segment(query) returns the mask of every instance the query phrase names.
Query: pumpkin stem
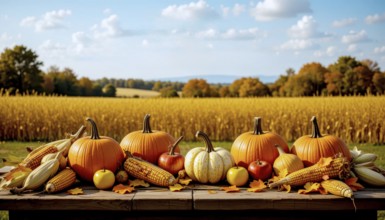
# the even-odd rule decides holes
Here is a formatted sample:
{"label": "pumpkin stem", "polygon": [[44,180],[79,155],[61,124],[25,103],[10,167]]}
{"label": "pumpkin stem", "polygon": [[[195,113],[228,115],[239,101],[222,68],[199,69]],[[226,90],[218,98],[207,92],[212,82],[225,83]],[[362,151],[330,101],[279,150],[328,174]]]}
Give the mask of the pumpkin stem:
{"label": "pumpkin stem", "polygon": [[279,144],[275,144],[275,146],[277,149],[279,153],[279,155],[285,154],[286,152],[285,153]]}
{"label": "pumpkin stem", "polygon": [[151,127],[150,124],[150,114],[146,114],[144,118],[143,125],[143,129],[142,133],[152,133]]}
{"label": "pumpkin stem", "polygon": [[184,138],[184,136],[180,136],[175,142],[172,146],[170,150],[169,155],[175,155],[174,150],[175,152],[175,149],[183,138]]}
{"label": "pumpkin stem", "polygon": [[213,146],[210,140],[208,135],[205,133],[201,131],[197,131],[196,136],[195,134],[196,138],[202,138],[204,140],[207,151],[209,153],[213,151],[215,151]]}
{"label": "pumpkin stem", "polygon": [[312,133],[311,137],[314,138],[318,138],[322,137],[321,133],[320,132],[316,117],[314,115],[311,119],[312,125],[313,123],[312,129]]}
{"label": "pumpkin stem", "polygon": [[89,118],[87,118],[86,121],[88,121],[91,125],[92,126],[91,133],[91,139],[100,139],[100,137],[98,133],[98,130],[96,124],[93,119]]}
{"label": "pumpkin stem", "polygon": [[262,118],[260,117],[255,117],[254,120],[254,130],[253,134],[258,135],[264,134],[261,126],[262,122],[261,123]]}

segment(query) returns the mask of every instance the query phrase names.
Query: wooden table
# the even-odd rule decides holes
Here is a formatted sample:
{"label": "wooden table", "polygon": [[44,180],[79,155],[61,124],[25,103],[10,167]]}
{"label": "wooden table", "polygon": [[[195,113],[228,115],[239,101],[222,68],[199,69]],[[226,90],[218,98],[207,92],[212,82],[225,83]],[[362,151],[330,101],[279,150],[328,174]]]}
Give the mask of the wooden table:
{"label": "wooden table", "polygon": [[280,192],[274,189],[258,193],[251,193],[242,188],[241,192],[233,193],[226,193],[215,186],[208,186],[196,185],[179,192],[171,192],[165,188],[142,188],[130,194],[121,195],[110,191],[104,191],[98,190],[91,186],[82,187],[84,191],[84,195],[69,195],[62,193],[52,195],[31,193],[32,194],[13,195],[6,191],[0,191],[0,210],[9,210],[10,219],[50,219],[54,220],[67,219],[170,219],[230,219],[234,220],[251,219],[328,219],[377,219],[377,210],[385,210],[385,189],[367,189],[355,193],[355,203],[357,207],[356,212],[351,200],[331,195],[312,194],[308,195],[297,194],[296,190],[290,193]]}

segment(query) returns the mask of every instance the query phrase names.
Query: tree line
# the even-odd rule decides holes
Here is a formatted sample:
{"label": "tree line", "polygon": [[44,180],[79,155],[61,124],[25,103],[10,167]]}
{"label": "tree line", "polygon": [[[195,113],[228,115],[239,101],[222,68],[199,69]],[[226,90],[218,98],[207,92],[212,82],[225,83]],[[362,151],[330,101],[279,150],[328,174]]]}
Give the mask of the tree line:
{"label": "tree line", "polygon": [[280,75],[274,83],[266,84],[260,81],[258,77],[244,77],[236,80],[229,85],[221,84],[209,84],[205,79],[191,79],[187,83],[136,79],[123,79],[105,78],[92,80],[87,77],[78,78],[73,70],[69,68],[60,69],[55,66],[51,66],[45,71],[40,70],[44,62],[39,61],[37,53],[22,45],[17,45],[12,48],[6,48],[0,55],[0,85],[1,91],[7,90],[11,94],[21,94],[35,92],[42,94],[51,94],[73,96],[106,96],[111,97],[116,96],[116,88],[132,88],[159,91],[161,97],[179,97],[180,90],[183,97],[248,97],[279,96],[284,97],[334,95],[365,95],[370,94],[379,95],[385,93],[385,72],[382,72],[377,62],[368,59],[360,61],[350,56],[340,56],[336,62],[326,67],[317,62],[304,64],[298,72],[291,68],[287,69],[285,74]]}

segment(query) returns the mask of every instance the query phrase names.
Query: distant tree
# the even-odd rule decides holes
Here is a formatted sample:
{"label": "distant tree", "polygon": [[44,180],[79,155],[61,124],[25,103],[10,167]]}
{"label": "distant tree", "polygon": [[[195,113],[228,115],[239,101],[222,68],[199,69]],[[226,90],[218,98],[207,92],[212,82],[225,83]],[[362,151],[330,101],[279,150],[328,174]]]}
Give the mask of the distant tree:
{"label": "distant tree", "polygon": [[61,72],[59,68],[55,66],[51,66],[47,71],[47,75],[53,79],[55,90],[54,88],[54,93],[57,94],[62,95],[75,96],[79,95],[79,90],[77,77],[73,71],[73,70],[69,68],[64,68]]}
{"label": "distant tree", "polygon": [[34,90],[39,92],[42,91],[43,76],[40,67],[44,64],[40,61],[38,61],[38,55],[33,51],[22,45],[15,45],[12,49],[6,48],[0,55],[0,88],[4,88],[7,89],[11,88],[16,89],[21,93]]}
{"label": "distant tree", "polygon": [[249,78],[242,78],[242,83],[239,89],[238,94],[239,92],[239,97],[253,97],[264,96],[268,96],[270,95],[270,91],[268,87],[264,84],[257,78],[247,77]]}
{"label": "distant tree", "polygon": [[285,85],[289,79],[291,77],[295,75],[295,70],[292,68],[290,68],[286,70],[286,74],[284,75],[280,75],[278,79],[272,84],[269,85],[269,87],[270,91],[273,96],[286,96],[285,87]]}
{"label": "distant tree", "polygon": [[299,71],[296,77],[296,80],[299,80],[301,85],[296,84],[296,86],[300,86],[302,91],[299,95],[304,96],[306,96],[321,95],[323,90],[326,88],[326,85],[324,76],[327,71],[328,70],[319,63],[314,62],[312,63],[308,63],[304,65],[303,66]]}
{"label": "distant tree", "polygon": [[168,98],[179,97],[178,93],[177,92],[172,86],[167,86],[169,87],[165,87],[161,89],[160,90],[160,96],[163,97]]}
{"label": "distant tree", "polygon": [[[152,89],[154,91],[160,91],[163,87],[162,82],[160,81],[156,81],[153,86]],[[169,87],[168,85],[167,87]]]}
{"label": "distant tree", "polygon": [[96,96],[98,97],[103,96],[103,87],[98,83],[94,83],[92,87],[92,96]]}
{"label": "distant tree", "polygon": [[233,97],[239,97],[239,92],[240,88],[243,83],[244,78],[240,78],[242,79],[238,79],[234,81],[233,82],[229,87],[230,95]]}
{"label": "distant tree", "polygon": [[381,72],[376,72],[373,76],[372,80],[374,88],[373,94],[385,94],[385,72],[379,73]]}
{"label": "distant tree", "polygon": [[222,97],[229,97],[231,96],[229,88],[229,86],[224,86],[220,88],[218,92],[219,92],[219,96]]}
{"label": "distant tree", "polygon": [[47,94],[53,94],[54,92],[55,87],[54,83],[54,79],[50,76],[48,74],[44,74],[43,77],[43,81],[42,85],[43,91]]}
{"label": "distant tree", "polygon": [[210,86],[205,79],[192,79],[188,81],[183,88],[182,92],[184,97],[210,97]]}
{"label": "distant tree", "polygon": [[107,97],[115,97],[116,95],[116,90],[115,86],[112,85],[112,84],[108,84],[104,86],[103,89],[103,95]]}
{"label": "distant tree", "polygon": [[93,82],[87,77],[83,77],[78,80],[79,91],[79,95],[82,96],[92,96],[93,94]]}

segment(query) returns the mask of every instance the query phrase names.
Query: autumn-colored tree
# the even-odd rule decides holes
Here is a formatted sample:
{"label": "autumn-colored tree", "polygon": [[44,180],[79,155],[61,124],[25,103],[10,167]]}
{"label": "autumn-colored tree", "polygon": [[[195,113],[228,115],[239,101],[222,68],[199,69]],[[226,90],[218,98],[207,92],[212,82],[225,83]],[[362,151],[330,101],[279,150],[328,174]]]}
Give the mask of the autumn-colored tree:
{"label": "autumn-colored tree", "polygon": [[229,97],[231,96],[229,88],[229,86],[223,86],[219,89],[218,93],[219,91],[219,96],[222,97]]}
{"label": "autumn-colored tree", "polygon": [[385,72],[376,72],[373,76],[372,80],[374,89],[373,93],[376,94],[385,94]]}
{"label": "autumn-colored tree", "polygon": [[210,86],[205,79],[190,79],[185,85],[182,90],[182,93],[184,97],[210,97]]}
{"label": "autumn-colored tree", "polygon": [[92,96],[93,94],[93,82],[87,77],[83,77],[78,80],[79,91],[79,95],[84,96]]}
{"label": "autumn-colored tree", "polygon": [[33,51],[22,45],[15,45],[12,49],[6,48],[0,55],[0,88],[10,89],[17,90],[21,93],[27,92],[32,90],[40,92],[42,90],[43,76],[40,67],[44,64],[38,60],[38,55]]}
{"label": "autumn-colored tree", "polygon": [[296,80],[298,80],[300,85],[296,85],[302,87],[302,91],[300,95],[305,96],[321,95],[323,90],[327,87],[326,86],[324,76],[327,71],[328,70],[319,63],[313,62],[311,63],[305,64],[299,71],[297,77],[296,75]]}
{"label": "autumn-colored tree", "polygon": [[161,89],[160,90],[160,97],[170,98],[179,97],[179,96],[177,92],[172,86],[167,86],[169,87],[165,87]]}
{"label": "autumn-colored tree", "polygon": [[243,80],[238,92],[239,92],[239,97],[253,97],[264,96],[268,96],[270,95],[270,91],[268,87],[264,84],[257,78],[247,77],[249,78],[242,78]]}
{"label": "autumn-colored tree", "polygon": [[43,77],[43,81],[42,85],[43,91],[47,94],[53,94],[54,92],[55,87],[53,78],[47,74],[44,74]]}
{"label": "autumn-colored tree", "polygon": [[116,95],[116,90],[115,86],[112,85],[112,84],[108,84],[104,86],[102,92],[103,90],[103,95],[107,97],[115,97]]}

